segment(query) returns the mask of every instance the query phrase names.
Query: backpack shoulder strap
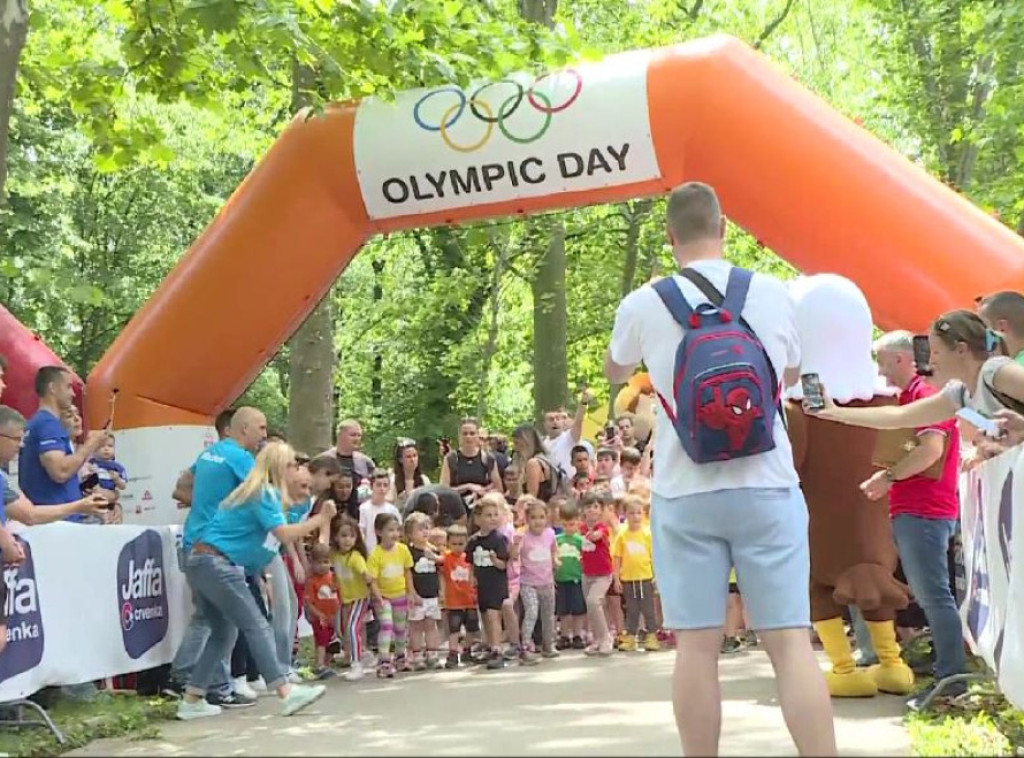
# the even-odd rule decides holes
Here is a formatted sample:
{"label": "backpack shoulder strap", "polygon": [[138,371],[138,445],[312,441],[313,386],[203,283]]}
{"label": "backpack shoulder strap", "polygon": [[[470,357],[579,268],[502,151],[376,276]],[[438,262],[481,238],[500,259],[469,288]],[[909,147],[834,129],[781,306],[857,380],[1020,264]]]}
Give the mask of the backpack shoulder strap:
{"label": "backpack shoulder strap", "polygon": [[[724,307],[729,310],[740,324],[750,331],[754,331],[742,316],[742,308],[745,302],[751,279],[751,272],[737,267],[731,268],[726,297],[721,293],[705,276],[695,269],[687,267],[679,273],[698,288],[715,308]],[[729,308],[726,303],[731,295],[733,304],[739,297],[739,307]]]}
{"label": "backpack shoulder strap", "polygon": [[742,318],[742,310],[745,304],[753,275],[751,271],[734,266],[730,271],[725,295],[722,306],[727,311],[731,313],[738,319]]}
{"label": "backpack shoulder strap", "polygon": [[671,276],[656,281],[652,286],[676,322],[685,329],[691,328],[690,320],[694,312],[681,290]]}

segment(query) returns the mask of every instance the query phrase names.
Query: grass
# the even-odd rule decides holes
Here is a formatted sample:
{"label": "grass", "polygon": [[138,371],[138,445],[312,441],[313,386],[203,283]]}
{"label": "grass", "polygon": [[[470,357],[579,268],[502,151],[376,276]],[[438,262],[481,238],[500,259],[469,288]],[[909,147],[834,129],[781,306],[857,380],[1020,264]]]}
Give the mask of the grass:
{"label": "grass", "polygon": [[[920,756],[1024,756],[1024,713],[1011,705],[995,688],[992,682],[973,682],[967,695],[952,702],[935,703],[927,713],[907,713],[906,722],[914,754]],[[977,658],[968,663],[971,671],[984,671],[984,664]],[[921,652],[912,645],[906,650],[908,661]],[[932,682],[929,678],[919,677],[919,684],[926,686]]]}
{"label": "grass", "polygon": [[[127,694],[114,694],[99,692],[93,702],[81,702],[65,699],[60,700],[48,712],[66,738],[66,744],[60,745],[48,729],[34,726],[17,729],[0,728],[0,752],[19,757],[53,756],[84,746],[96,739],[127,736],[134,740],[152,739],[160,735],[157,724],[174,716],[175,703],[158,698],[148,698]],[[32,718],[31,713],[26,711],[26,718]]]}

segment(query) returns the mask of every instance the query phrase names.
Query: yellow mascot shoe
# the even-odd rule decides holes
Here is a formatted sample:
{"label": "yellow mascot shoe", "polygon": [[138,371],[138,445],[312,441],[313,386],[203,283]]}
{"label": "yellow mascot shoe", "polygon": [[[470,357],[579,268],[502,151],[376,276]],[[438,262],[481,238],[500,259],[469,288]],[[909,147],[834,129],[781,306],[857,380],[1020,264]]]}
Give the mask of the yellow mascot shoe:
{"label": "yellow mascot shoe", "polygon": [[825,674],[828,689],[832,697],[841,698],[856,698],[873,697],[878,694],[878,687],[872,674],[864,669],[859,669],[855,666],[849,641],[846,636],[842,618],[835,618],[817,622],[813,624],[832,666],[832,670]]}
{"label": "yellow mascot shoe", "polygon": [[915,677],[913,671],[900,657],[900,647],[896,640],[894,622],[866,622],[879,663],[867,669],[874,680],[879,691],[890,694],[901,695],[908,695],[913,688]]}

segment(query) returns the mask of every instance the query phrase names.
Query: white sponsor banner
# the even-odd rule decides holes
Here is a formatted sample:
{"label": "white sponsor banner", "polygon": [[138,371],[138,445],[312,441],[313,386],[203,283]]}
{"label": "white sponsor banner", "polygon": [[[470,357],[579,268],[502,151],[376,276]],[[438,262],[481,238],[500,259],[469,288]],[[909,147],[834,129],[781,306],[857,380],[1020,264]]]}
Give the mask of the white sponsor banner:
{"label": "white sponsor banner", "polygon": [[176,527],[98,526],[58,523],[19,530],[16,536],[22,542],[28,559],[20,567],[6,567],[3,573],[6,587],[7,645],[0,655],[0,703],[27,696],[46,686],[76,684],[148,669],[171,661],[182,638],[190,611],[190,599],[184,575],[177,569]]}
{"label": "white sponsor banner", "polygon": [[125,524],[154,525],[183,524],[188,511],[180,508],[171,496],[176,482],[182,471],[190,467],[205,448],[218,440],[213,426],[165,426],[120,430],[115,432],[117,460],[126,468],[128,478],[127,487],[120,495]]}
{"label": "white sponsor banner", "polygon": [[359,105],[354,126],[354,155],[362,195],[371,220],[433,212],[497,202],[614,186],[653,179],[661,176],[650,132],[647,90],[648,54],[641,52],[611,56],[596,64],[580,63],[547,75],[514,74],[502,80],[478,82],[464,89],[454,85],[402,92],[391,103],[372,98]]}
{"label": "white sponsor banner", "polygon": [[1001,691],[1018,707],[1024,707],[1024,610],[1022,606],[1024,591],[1024,562],[1013,560],[1016,550],[1014,528],[1024,524],[1024,459],[1018,446],[963,475],[960,481],[962,542],[966,577],[966,592],[961,609],[965,637],[975,651],[997,675]]}

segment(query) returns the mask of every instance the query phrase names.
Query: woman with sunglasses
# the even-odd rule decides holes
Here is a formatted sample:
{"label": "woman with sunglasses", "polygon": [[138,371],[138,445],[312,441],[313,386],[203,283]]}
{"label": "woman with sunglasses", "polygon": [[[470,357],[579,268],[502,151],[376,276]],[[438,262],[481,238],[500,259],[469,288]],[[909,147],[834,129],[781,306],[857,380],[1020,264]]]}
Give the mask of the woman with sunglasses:
{"label": "woman with sunglasses", "polygon": [[951,419],[963,408],[968,408],[990,418],[1000,415],[1007,409],[1019,412],[1024,405],[1024,367],[1003,354],[1001,337],[986,327],[980,316],[965,310],[956,310],[939,317],[933,324],[929,334],[931,383],[942,388],[940,392],[905,405],[868,408],[843,408],[836,406],[827,396],[822,410],[804,409],[822,418],[851,425],[880,429],[920,428]]}
{"label": "woman with sunglasses", "polygon": [[408,438],[399,438],[395,447],[393,456],[392,479],[392,486],[388,498],[400,511],[404,511],[404,507],[411,492],[415,489],[430,483],[428,477],[422,473],[419,460],[419,455],[415,440]]}

